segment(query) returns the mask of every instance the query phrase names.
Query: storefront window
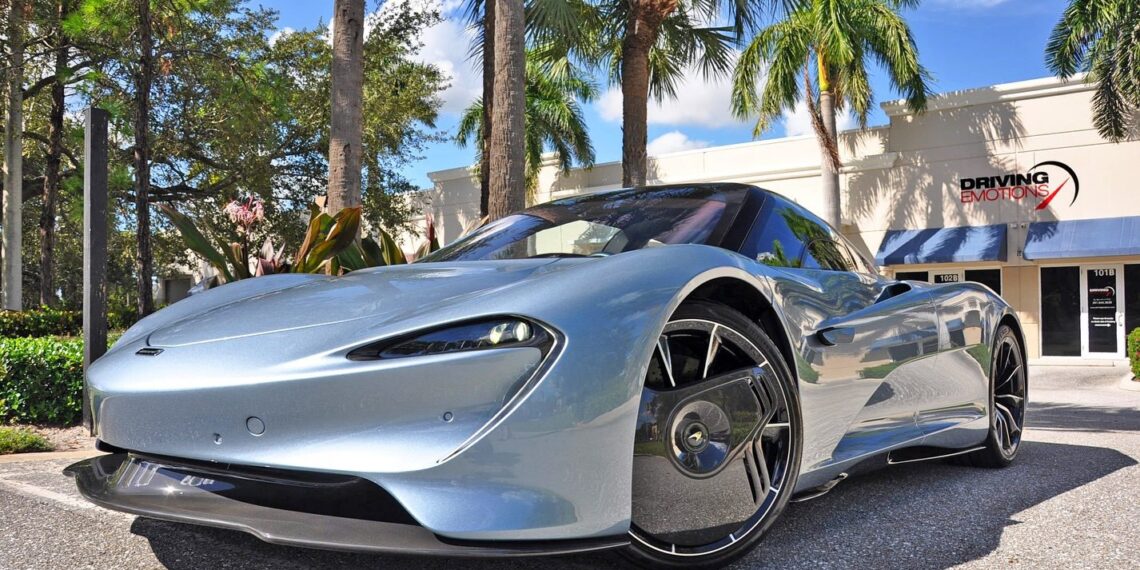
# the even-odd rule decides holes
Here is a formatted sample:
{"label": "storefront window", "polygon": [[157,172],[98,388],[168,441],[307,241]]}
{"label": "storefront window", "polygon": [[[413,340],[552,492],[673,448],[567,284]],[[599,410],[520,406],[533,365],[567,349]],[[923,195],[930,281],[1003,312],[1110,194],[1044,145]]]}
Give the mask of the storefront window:
{"label": "storefront window", "polygon": [[897,280],[908,281],[928,281],[928,272],[924,271],[918,272],[898,272],[894,275]]}
{"label": "storefront window", "polygon": [[967,269],[964,273],[965,280],[971,282],[976,282],[987,286],[999,295],[1002,295],[1002,280],[1001,269],[981,269],[973,270]]}
{"label": "storefront window", "polygon": [[1081,314],[1080,267],[1041,267],[1041,296],[1042,352],[1043,356],[1081,356]]}
{"label": "storefront window", "polygon": [[1126,334],[1140,327],[1140,264],[1133,264],[1124,266],[1124,308],[1125,314]]}

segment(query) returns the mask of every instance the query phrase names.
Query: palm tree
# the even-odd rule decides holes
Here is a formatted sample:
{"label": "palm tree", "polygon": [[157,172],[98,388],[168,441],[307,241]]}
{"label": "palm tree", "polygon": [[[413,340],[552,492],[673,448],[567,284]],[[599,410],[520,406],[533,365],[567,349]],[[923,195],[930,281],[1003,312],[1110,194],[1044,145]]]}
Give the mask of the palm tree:
{"label": "palm tree", "polygon": [[489,130],[488,183],[489,194],[487,214],[493,221],[525,207],[525,143],[524,136],[525,96],[525,22],[523,0],[492,0],[496,3],[494,9],[494,48],[493,52],[494,70]]}
{"label": "palm tree", "polygon": [[[691,65],[698,65],[706,77],[726,74],[732,68],[734,41],[761,16],[764,8],[778,2],[771,0],[532,0],[528,23],[532,36],[542,41],[558,42],[567,47],[578,60],[608,67],[611,82],[621,85],[623,104],[623,148],[622,152],[623,186],[645,185],[647,170],[647,116],[649,97],[659,101],[675,96],[679,80]],[[732,25],[712,26],[707,23],[719,21],[725,9],[731,13]]]}
{"label": "palm tree", "polygon": [[329,182],[327,211],[334,214],[344,208],[361,205],[361,193],[363,78],[364,0],[335,0],[332,41],[331,108],[329,159]]}
{"label": "palm tree", "polygon": [[1067,79],[1079,72],[1088,72],[1087,80],[1097,86],[1092,100],[1095,127],[1102,136],[1116,143],[1126,138],[1140,108],[1140,4],[1133,0],[1072,0],[1053,31],[1046,49],[1047,64],[1051,71],[1063,79]]}
{"label": "palm tree", "polygon": [[[525,156],[525,176],[527,193],[531,195],[537,186],[537,176],[542,165],[542,156],[545,149],[550,148],[555,152],[561,172],[568,173],[575,163],[591,167],[594,161],[594,153],[580,105],[593,99],[597,94],[596,86],[565,59],[552,62],[544,61],[534,52],[528,52],[526,69]],[[456,140],[461,146],[466,146],[472,139],[481,154],[484,147],[483,99],[477,99],[465,112],[459,124]]]}
{"label": "palm tree", "polygon": [[[836,113],[846,108],[853,111],[861,127],[865,126],[874,98],[868,77],[867,64],[871,58],[885,68],[892,86],[902,93],[912,111],[924,111],[930,89],[928,72],[919,64],[918,51],[909,27],[897,10],[917,5],[917,0],[812,0],[799,3],[784,19],[760,30],[741,54],[733,75],[732,109],[741,118],[757,116],[753,135],[759,137],[784,111],[793,109],[801,99],[806,102],[820,145],[823,176],[824,218],[836,228],[840,228],[841,212],[838,172],[841,167],[837,142]],[[762,93],[756,88],[766,74]]]}

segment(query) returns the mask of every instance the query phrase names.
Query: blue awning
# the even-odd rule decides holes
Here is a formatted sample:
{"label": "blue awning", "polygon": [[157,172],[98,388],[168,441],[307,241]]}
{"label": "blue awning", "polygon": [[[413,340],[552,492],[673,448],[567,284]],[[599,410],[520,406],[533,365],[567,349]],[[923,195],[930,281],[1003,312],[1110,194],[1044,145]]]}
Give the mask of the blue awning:
{"label": "blue awning", "polygon": [[997,225],[933,228],[918,230],[888,230],[876,257],[877,264],[884,265],[992,261],[1004,261],[1006,257],[1007,227],[1003,224]]}
{"label": "blue awning", "polygon": [[1140,254],[1140,216],[1128,217],[1064,221],[1034,222],[1030,224],[1023,254],[1025,259],[1031,260],[1132,255]]}

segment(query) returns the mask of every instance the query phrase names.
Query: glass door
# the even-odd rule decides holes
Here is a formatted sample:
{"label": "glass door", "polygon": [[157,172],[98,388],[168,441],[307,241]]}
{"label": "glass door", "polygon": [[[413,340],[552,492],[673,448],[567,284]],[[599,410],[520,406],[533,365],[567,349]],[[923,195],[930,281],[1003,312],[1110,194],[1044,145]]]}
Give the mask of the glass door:
{"label": "glass door", "polygon": [[1084,356],[1115,358],[1123,358],[1125,353],[1124,324],[1124,313],[1122,303],[1124,296],[1123,265],[1098,265],[1096,266],[1082,266],[1081,280],[1082,344]]}

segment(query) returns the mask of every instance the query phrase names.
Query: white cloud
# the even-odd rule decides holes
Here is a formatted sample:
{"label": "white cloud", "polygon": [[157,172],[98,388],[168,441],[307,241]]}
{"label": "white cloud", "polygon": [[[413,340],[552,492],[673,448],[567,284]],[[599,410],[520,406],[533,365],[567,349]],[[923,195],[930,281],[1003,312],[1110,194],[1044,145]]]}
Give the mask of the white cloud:
{"label": "white cloud", "polygon": [[674,152],[704,148],[709,146],[709,142],[700,140],[693,140],[683,133],[679,131],[670,131],[655,138],[647,143],[647,154],[651,156],[657,156]]}
{"label": "white cloud", "polygon": [[420,55],[422,61],[436,65],[449,78],[450,86],[442,94],[443,105],[440,111],[444,114],[458,115],[482,94],[482,71],[478,67],[477,62],[468,58],[468,51],[475,33],[457,19],[448,19],[422,32],[421,39],[424,45]]}
{"label": "white cloud", "polygon": [[968,9],[991,8],[1007,2],[1010,0],[934,0],[934,4],[941,6]]}
{"label": "white cloud", "polygon": [[269,46],[273,46],[281,38],[287,35],[294,33],[296,31],[290,27],[284,27],[272,33],[268,39]]}
{"label": "white cloud", "polygon": [[[791,137],[814,134],[810,116],[805,101],[799,101],[793,111],[784,111],[783,115],[785,136]],[[838,132],[858,128],[858,121],[849,109],[836,117]]]}
{"label": "white cloud", "polygon": [[[648,124],[653,125],[696,125],[708,128],[716,128],[730,126],[748,122],[737,119],[732,115],[730,106],[731,88],[731,79],[727,77],[711,77],[706,79],[698,68],[694,67],[688,70],[677,85],[677,97],[659,103],[650,99],[648,109]],[[606,91],[594,105],[604,120],[615,123],[622,121],[622,96],[620,87],[615,86]]]}

